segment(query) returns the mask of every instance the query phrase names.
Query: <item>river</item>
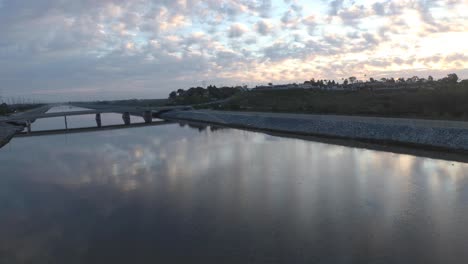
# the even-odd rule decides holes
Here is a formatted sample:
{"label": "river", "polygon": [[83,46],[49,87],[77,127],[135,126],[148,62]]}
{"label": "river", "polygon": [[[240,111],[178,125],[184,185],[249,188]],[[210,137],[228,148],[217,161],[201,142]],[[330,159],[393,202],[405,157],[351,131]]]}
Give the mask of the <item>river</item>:
{"label": "river", "polygon": [[[15,138],[0,151],[0,263],[290,263],[465,263],[468,258],[468,164],[273,136],[261,133],[232,129],[174,124],[61,135]],[[62,117],[34,122],[32,130],[59,129],[65,125]],[[68,118],[69,128],[95,125],[94,116]],[[103,114],[103,125],[122,123],[121,116],[117,114]]]}

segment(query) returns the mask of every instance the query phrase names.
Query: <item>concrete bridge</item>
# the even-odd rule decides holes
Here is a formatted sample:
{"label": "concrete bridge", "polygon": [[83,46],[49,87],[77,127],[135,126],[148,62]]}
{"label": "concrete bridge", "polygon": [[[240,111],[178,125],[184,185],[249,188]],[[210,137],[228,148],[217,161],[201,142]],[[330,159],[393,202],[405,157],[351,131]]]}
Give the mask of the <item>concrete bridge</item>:
{"label": "concrete bridge", "polygon": [[21,115],[9,117],[0,121],[1,122],[20,125],[27,127],[27,133],[32,133],[32,124],[35,120],[40,119],[58,117],[64,117],[65,130],[69,130],[68,127],[67,117],[71,116],[88,115],[95,115],[96,125],[97,129],[102,127],[102,119],[101,114],[110,113],[118,113],[122,114],[122,119],[125,126],[131,126],[131,121],[130,116],[138,116],[144,119],[145,124],[151,124],[153,118],[158,116],[162,113],[177,110],[189,110],[193,108],[190,106],[177,106],[155,107],[151,108],[147,107],[112,106],[82,105],[80,104],[75,106],[89,108],[99,108],[97,109],[75,111],[50,113],[38,112],[24,113]]}
{"label": "concrete bridge", "polygon": [[171,121],[156,121],[151,123],[138,123],[126,125],[125,124],[119,125],[112,125],[97,127],[85,127],[75,128],[57,129],[41,131],[17,132],[14,137],[29,137],[42,136],[55,135],[66,134],[81,133],[108,130],[124,129],[131,128],[139,127],[156,126],[160,126],[175,123]]}

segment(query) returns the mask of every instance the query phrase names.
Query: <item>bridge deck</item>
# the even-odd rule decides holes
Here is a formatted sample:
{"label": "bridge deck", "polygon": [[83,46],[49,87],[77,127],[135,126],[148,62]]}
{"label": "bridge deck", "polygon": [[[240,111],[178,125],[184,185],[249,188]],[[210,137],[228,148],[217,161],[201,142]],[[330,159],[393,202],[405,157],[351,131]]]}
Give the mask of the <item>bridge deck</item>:
{"label": "bridge deck", "polygon": [[57,117],[68,116],[87,115],[109,113],[123,113],[128,112],[130,115],[143,116],[143,112],[150,111],[155,113],[164,111],[182,109],[186,109],[187,107],[180,107],[159,107],[155,108],[133,107],[110,107],[106,108],[76,111],[65,112],[30,114],[25,113],[25,114],[18,116],[11,116],[0,121],[7,122],[22,121],[39,119]]}
{"label": "bridge deck", "polygon": [[171,121],[157,121],[150,123],[137,123],[129,125],[111,125],[99,127],[85,127],[79,128],[59,129],[39,131],[33,131],[29,133],[23,132],[16,133],[15,137],[27,137],[38,136],[57,135],[62,134],[81,133],[108,130],[124,129],[131,128],[141,127],[156,126],[160,126],[175,123]]}
{"label": "bridge deck", "polygon": [[[16,121],[32,119],[36,119],[49,118],[67,116],[88,115],[90,115],[102,113],[119,113],[119,112],[111,110],[106,110],[102,109],[104,110],[89,110],[75,111],[65,112],[47,113],[32,115],[26,115],[15,117],[13,117],[9,118],[9,121]],[[124,109],[123,112],[127,112]]]}

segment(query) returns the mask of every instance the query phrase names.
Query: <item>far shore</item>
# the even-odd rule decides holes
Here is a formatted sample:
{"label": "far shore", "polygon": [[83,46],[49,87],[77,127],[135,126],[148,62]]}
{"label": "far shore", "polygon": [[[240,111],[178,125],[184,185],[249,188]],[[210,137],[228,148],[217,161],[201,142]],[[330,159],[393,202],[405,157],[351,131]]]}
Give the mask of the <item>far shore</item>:
{"label": "far shore", "polygon": [[[462,121],[437,120],[357,116],[335,115],[305,114],[261,112],[224,111],[216,110],[176,110],[162,113],[158,117],[167,121],[188,122],[197,122],[227,127],[265,132],[270,134],[281,135],[311,139],[318,141],[325,140],[332,143],[336,142],[340,145],[363,146],[381,146],[377,149],[388,150],[395,147],[407,149],[404,151],[411,154],[413,150],[422,150],[431,152],[462,155],[467,157],[468,151],[468,122]],[[0,119],[0,146],[7,144],[15,134],[23,130],[25,126],[10,124]],[[50,106],[45,106],[28,111],[30,112],[46,112]],[[447,159],[462,159],[454,156]]]}

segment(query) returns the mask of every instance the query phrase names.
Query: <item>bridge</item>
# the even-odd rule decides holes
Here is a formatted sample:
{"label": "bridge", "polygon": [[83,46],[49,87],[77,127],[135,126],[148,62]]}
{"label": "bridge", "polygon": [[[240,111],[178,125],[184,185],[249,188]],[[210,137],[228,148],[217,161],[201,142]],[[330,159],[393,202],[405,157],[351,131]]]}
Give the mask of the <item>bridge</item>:
{"label": "bridge", "polygon": [[84,127],[76,128],[58,129],[41,131],[19,132],[15,133],[15,137],[27,137],[44,136],[53,135],[68,134],[79,133],[99,131],[106,130],[110,130],[123,129],[139,127],[156,126],[160,126],[175,123],[171,121],[156,121],[149,124],[145,123],[137,123],[128,125],[122,124],[124,125],[112,125],[97,127]]}
{"label": "bridge", "polygon": [[[23,113],[18,115],[14,115],[0,120],[1,122],[24,126],[27,128],[27,132],[16,133],[19,136],[24,136],[28,134],[31,136],[36,135],[70,133],[77,132],[92,131],[98,129],[112,129],[123,128],[132,126],[130,116],[138,116],[143,118],[146,125],[153,123],[153,118],[164,112],[178,110],[189,110],[193,108],[190,106],[175,106],[153,107],[141,107],[119,106],[107,106],[95,105],[81,104],[77,107],[93,108],[89,110],[73,111],[66,112],[44,113],[51,107],[49,106],[44,112],[44,108],[39,111],[32,111]],[[64,121],[65,129],[61,130],[52,130],[48,131],[32,132],[32,124],[36,119],[53,118],[56,117],[64,117]],[[67,117],[72,116],[78,116],[81,115],[95,115],[96,127],[90,128],[69,129],[68,126]],[[102,126],[102,119],[101,115],[107,113],[118,113],[122,114],[123,125]],[[163,123],[158,121],[157,124],[161,124]],[[140,126],[142,124],[136,124]]]}

